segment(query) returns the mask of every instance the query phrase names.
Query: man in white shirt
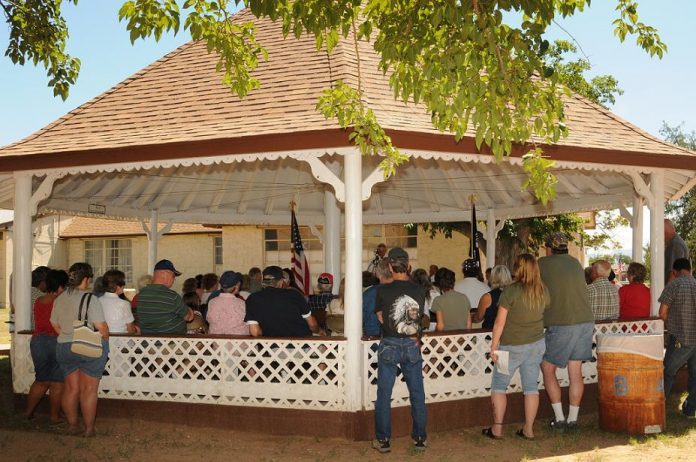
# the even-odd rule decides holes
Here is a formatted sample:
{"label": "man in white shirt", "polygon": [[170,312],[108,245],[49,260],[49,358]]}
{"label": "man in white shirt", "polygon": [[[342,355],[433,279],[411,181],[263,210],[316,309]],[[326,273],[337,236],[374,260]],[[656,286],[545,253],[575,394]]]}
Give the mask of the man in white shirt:
{"label": "man in white shirt", "polygon": [[464,279],[456,282],[454,290],[467,296],[469,299],[471,307],[477,307],[482,296],[491,290],[489,286],[478,279],[480,269],[475,259],[468,259],[463,262],[462,267]]}

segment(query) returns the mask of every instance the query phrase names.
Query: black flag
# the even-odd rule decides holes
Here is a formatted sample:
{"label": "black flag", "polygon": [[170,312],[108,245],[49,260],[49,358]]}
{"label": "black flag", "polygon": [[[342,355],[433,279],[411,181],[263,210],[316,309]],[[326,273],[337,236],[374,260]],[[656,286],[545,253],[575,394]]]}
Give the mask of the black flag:
{"label": "black flag", "polygon": [[478,268],[481,269],[481,265],[479,247],[479,233],[477,229],[477,224],[475,204],[472,199],[472,208],[471,229],[470,250],[469,254],[469,258],[475,260]]}

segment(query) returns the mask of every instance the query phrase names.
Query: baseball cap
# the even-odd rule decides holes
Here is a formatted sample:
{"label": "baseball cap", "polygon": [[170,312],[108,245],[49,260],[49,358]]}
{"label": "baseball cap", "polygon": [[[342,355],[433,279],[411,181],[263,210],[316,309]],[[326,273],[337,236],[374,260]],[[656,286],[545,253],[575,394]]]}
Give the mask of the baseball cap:
{"label": "baseball cap", "polygon": [[268,266],[263,270],[262,274],[264,280],[279,280],[283,278],[283,269],[278,266]]}
{"label": "baseball cap", "polygon": [[154,270],[167,270],[173,272],[175,276],[180,276],[182,273],[176,270],[173,264],[170,260],[164,259],[159,261],[158,261],[154,267]]}
{"label": "baseball cap", "polygon": [[402,261],[408,261],[409,257],[408,253],[401,247],[395,247],[390,249],[387,255],[389,260],[393,262],[401,260]]}
{"label": "baseball cap", "polygon": [[221,276],[219,281],[221,288],[226,289],[230,288],[242,281],[242,274],[234,271],[225,271]]}
{"label": "baseball cap", "polygon": [[568,249],[568,239],[566,235],[560,232],[556,232],[551,234],[546,238],[545,242],[545,246],[555,250],[563,251]]}
{"label": "baseball cap", "polygon": [[320,275],[318,279],[318,283],[321,284],[328,284],[332,285],[333,283],[333,275],[325,272]]}

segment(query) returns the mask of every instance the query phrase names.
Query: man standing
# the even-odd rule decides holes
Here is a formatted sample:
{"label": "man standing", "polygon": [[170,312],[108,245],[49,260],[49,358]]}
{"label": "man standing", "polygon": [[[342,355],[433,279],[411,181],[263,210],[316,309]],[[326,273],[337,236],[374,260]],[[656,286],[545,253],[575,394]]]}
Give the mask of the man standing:
{"label": "man standing", "polygon": [[250,295],[246,302],[246,315],[244,320],[248,325],[251,336],[290,337],[308,337],[315,333],[321,333],[316,320],[312,315],[308,304],[303,295],[295,290],[288,290],[288,285],[284,277],[282,268],[275,266],[269,266],[263,270],[262,290]]}
{"label": "man standing", "polygon": [[676,232],[673,222],[667,218],[664,221],[665,259],[664,269],[665,275],[665,285],[672,279],[672,270],[675,261],[680,258],[690,259],[689,251],[685,242]]}
{"label": "man standing", "polygon": [[156,333],[187,334],[186,323],[194,318],[193,311],[183,303],[181,296],[171,288],[177,276],[182,275],[175,268],[171,261],[165,259],[158,261],[154,268],[153,279],[152,283],[141,290],[138,296],[137,318],[142,334]]}
{"label": "man standing", "polygon": [[611,265],[605,260],[598,260],[592,266],[591,274],[592,282],[587,286],[588,296],[594,319],[595,320],[614,320],[619,318],[619,301],[618,292],[616,286],[610,282],[608,278],[611,272]]}
{"label": "man standing", "polygon": [[478,307],[480,299],[484,294],[488,293],[491,289],[486,283],[482,282],[478,279],[480,272],[479,266],[476,260],[472,259],[468,259],[463,262],[462,267],[464,278],[456,283],[454,287],[455,291],[465,295],[468,297],[470,306],[474,308]]}
{"label": "man standing", "polygon": [[382,259],[375,269],[375,276],[379,279],[379,284],[372,285],[363,292],[362,300],[363,314],[363,335],[368,336],[379,336],[381,327],[375,309],[377,291],[381,284],[386,284],[393,281],[393,275],[387,259]]}
{"label": "man standing", "polygon": [[375,421],[376,437],[371,446],[382,453],[390,452],[391,424],[391,396],[398,368],[402,371],[409,393],[413,423],[411,435],[416,450],[420,451],[425,450],[427,443],[426,426],[427,416],[422,371],[422,360],[420,348],[420,338],[422,331],[420,320],[424,312],[425,296],[421,287],[408,280],[409,257],[407,252],[398,247],[390,249],[387,259],[393,275],[393,282],[378,286],[376,298],[376,314],[382,325],[382,339],[379,345],[378,360],[377,395],[375,406]]}
{"label": "man standing", "polygon": [[[584,270],[578,261],[568,254],[568,239],[563,233],[554,233],[547,237],[545,243],[547,256],[539,259],[539,266],[542,279],[549,291],[551,302],[544,315],[544,322],[546,329],[546,351],[541,366],[545,387],[555,415],[555,420],[551,422],[551,428],[562,431],[576,429],[580,403],[582,399],[584,388],[581,366],[583,361],[592,359],[593,314],[588,299]],[[569,391],[569,408],[567,421],[563,412],[561,398],[561,389],[555,372],[558,367],[563,368],[567,367],[570,384]]]}
{"label": "man standing", "polygon": [[691,418],[696,417],[696,280],[691,274],[691,264],[687,258],[677,258],[672,267],[676,277],[669,282],[658,299],[660,303],[659,316],[665,321],[667,330],[669,334],[666,352],[664,360],[664,390],[666,398],[670,394],[677,371],[686,364],[688,364],[688,395],[681,409],[682,414]]}
{"label": "man standing", "polygon": [[374,274],[379,263],[385,256],[387,251],[387,246],[383,243],[379,243],[374,252],[375,256],[368,266],[367,271],[368,271]]}

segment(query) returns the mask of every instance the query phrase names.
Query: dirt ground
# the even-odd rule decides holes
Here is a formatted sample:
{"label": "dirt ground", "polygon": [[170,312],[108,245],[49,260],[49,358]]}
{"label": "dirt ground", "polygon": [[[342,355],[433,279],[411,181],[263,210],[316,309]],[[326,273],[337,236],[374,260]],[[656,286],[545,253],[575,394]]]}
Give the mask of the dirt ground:
{"label": "dirt ground", "polygon": [[671,400],[668,405],[668,430],[665,434],[643,439],[603,432],[598,428],[596,415],[581,416],[581,429],[577,433],[557,435],[545,428],[545,422],[539,421],[536,428],[536,441],[524,441],[514,435],[520,424],[505,425],[505,439],[495,441],[482,437],[478,428],[429,434],[429,447],[425,453],[415,453],[408,438],[393,439],[391,454],[382,455],[371,449],[368,442],[356,442],[307,436],[271,436],[197,427],[154,423],[133,419],[113,419],[97,417],[97,437],[89,439],[64,435],[61,430],[50,428],[47,416],[41,415],[30,421],[13,412],[9,360],[0,356],[0,461],[146,461],[150,462],[187,460],[227,461],[234,459],[241,461],[384,461],[425,460],[436,462],[459,461],[493,462],[543,460],[580,461],[649,461],[662,460],[679,461],[696,460],[696,421],[686,419],[676,413],[677,399]]}

